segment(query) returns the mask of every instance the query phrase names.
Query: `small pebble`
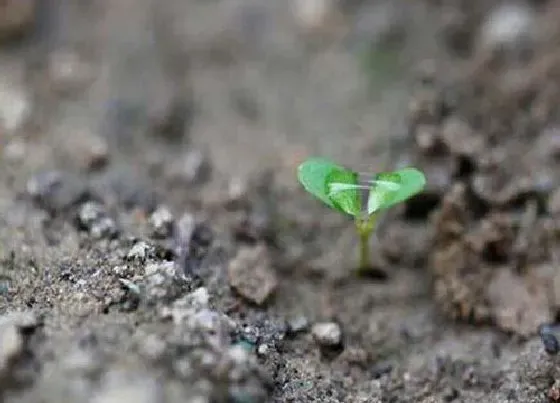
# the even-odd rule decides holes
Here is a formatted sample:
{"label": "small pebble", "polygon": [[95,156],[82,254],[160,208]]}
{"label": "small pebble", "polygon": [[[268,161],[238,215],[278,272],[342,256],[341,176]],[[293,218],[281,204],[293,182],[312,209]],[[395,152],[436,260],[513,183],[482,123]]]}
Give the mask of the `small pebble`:
{"label": "small pebble", "polygon": [[266,355],[268,352],[269,348],[267,344],[260,344],[257,349],[257,353],[260,355]]}
{"label": "small pebble", "polygon": [[259,338],[259,332],[258,328],[251,326],[246,326],[243,330],[243,339],[248,342],[254,345],[256,344]]}
{"label": "small pebble", "polygon": [[304,316],[298,316],[288,321],[288,331],[293,334],[299,333],[305,331],[309,327],[309,323],[308,319]]}
{"label": "small pebble", "polygon": [[554,328],[549,325],[544,325],[539,328],[539,333],[546,352],[551,355],[557,354],[560,350],[560,345],[556,336],[554,333]]}
{"label": "small pebble", "polygon": [[506,4],[500,5],[491,12],[482,27],[481,34],[482,45],[491,48],[506,45],[515,45],[529,36],[536,27],[535,22],[535,16],[530,7],[520,4]]}
{"label": "small pebble", "polygon": [[89,233],[94,239],[113,238],[118,234],[118,230],[117,226],[115,222],[112,218],[108,217],[104,217],[96,222],[91,226]]}
{"label": "small pebble", "polygon": [[78,215],[80,225],[87,229],[91,228],[93,224],[104,216],[105,216],[105,211],[104,207],[100,204],[96,202],[91,201],[83,204],[80,208]]}
{"label": "small pebble", "polygon": [[118,233],[118,229],[114,220],[108,216],[104,206],[96,202],[91,201],[82,204],[78,213],[78,224],[80,228],[87,230],[94,239],[111,238],[115,237]]}
{"label": "small pebble", "polygon": [[171,234],[173,227],[173,216],[169,209],[165,206],[159,206],[151,215],[149,221],[152,229],[152,233],[154,237],[162,239],[167,237]]}
{"label": "small pebble", "polygon": [[195,290],[189,295],[192,299],[191,301],[193,306],[197,308],[205,308],[208,306],[210,298],[208,291],[205,287],[200,287]]}
{"label": "small pebble", "polygon": [[340,327],[337,323],[331,322],[327,322],[323,323],[318,323],[314,324],[311,330],[313,336],[319,345],[329,347],[335,347],[340,345],[342,341],[342,331]]}
{"label": "small pebble", "polygon": [[228,276],[230,286],[238,292],[242,297],[251,302],[258,305],[263,305],[275,290],[277,286],[278,282],[276,274],[271,265],[270,257],[267,249],[263,244],[255,247],[243,247],[238,253],[236,257],[232,259],[228,267]]}
{"label": "small pebble", "polygon": [[148,255],[150,248],[150,247],[146,242],[140,241],[139,241],[132,247],[127,256],[127,260],[145,261]]}

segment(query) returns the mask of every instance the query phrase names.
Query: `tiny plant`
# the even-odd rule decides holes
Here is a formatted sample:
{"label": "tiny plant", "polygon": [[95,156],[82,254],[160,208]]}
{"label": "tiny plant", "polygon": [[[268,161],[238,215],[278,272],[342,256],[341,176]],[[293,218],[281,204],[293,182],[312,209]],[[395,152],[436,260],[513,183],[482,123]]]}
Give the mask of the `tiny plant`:
{"label": "tiny plant", "polygon": [[345,168],[323,158],[310,158],[302,163],[298,168],[298,179],[305,189],[332,209],[351,216],[354,220],[360,244],[360,252],[359,271],[364,272],[370,269],[369,239],[375,227],[378,216],[383,211],[399,203],[403,202],[422,191],[426,183],[425,175],[416,168],[409,167],[390,172],[379,173],[375,175],[361,174]]}

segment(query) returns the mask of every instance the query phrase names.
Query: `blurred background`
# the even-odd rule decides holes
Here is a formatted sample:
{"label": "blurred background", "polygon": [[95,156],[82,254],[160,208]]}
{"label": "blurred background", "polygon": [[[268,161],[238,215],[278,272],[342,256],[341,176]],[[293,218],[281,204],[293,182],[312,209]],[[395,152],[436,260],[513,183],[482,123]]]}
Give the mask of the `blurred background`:
{"label": "blurred background", "polygon": [[[481,21],[492,2],[290,0],[280,2],[248,0],[221,1],[125,0],[114,1],[4,0],[0,5],[0,56],[2,139],[4,158],[20,159],[29,140],[42,143],[44,149],[33,151],[33,160],[54,158],[63,164],[88,165],[111,154],[126,154],[135,162],[141,149],[142,163],[161,168],[170,175],[197,175],[177,167],[163,167],[174,158],[185,160],[186,169],[195,169],[204,159],[221,175],[243,175],[263,169],[263,165],[290,166],[304,155],[323,155],[367,171],[395,163],[387,154],[392,144],[407,136],[406,115],[412,75],[424,60],[437,60],[437,66],[449,76],[455,73],[444,68],[449,58],[461,57],[471,48],[525,34],[534,19],[533,5],[516,5],[496,9],[491,21]],[[452,42],[443,31],[453,30]]]}

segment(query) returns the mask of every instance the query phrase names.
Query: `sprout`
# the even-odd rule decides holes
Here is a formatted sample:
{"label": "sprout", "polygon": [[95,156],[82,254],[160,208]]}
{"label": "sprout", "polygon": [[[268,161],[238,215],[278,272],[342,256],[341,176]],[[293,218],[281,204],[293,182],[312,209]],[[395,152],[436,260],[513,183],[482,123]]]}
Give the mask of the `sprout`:
{"label": "sprout", "polygon": [[408,199],[422,191],[426,183],[425,174],[414,168],[405,168],[391,172],[386,172],[373,175],[360,174],[321,158],[311,158],[302,163],[298,169],[298,179],[305,189],[328,206],[344,214],[353,216],[360,241],[360,271],[366,271],[370,268],[368,239],[375,228],[376,220],[380,212]]}

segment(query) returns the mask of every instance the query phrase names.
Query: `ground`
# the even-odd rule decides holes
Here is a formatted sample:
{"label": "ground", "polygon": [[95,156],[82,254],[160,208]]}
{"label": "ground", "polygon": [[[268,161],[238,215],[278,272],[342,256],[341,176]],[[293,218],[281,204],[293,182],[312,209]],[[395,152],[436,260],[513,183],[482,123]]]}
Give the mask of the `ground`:
{"label": "ground", "polygon": [[[205,2],[171,0],[69,1],[0,0],[0,394],[2,402],[147,402],[560,402],[560,381],[554,323],[560,315],[560,276],[557,266],[560,249],[560,138],[558,101],[560,93],[559,1],[332,1],[324,0]],[[376,270],[369,276],[356,275],[357,245],[351,221],[313,200],[296,181],[296,165],[309,155],[325,156],[356,170],[370,172],[412,164],[428,173],[426,191],[385,215],[371,244]],[[538,328],[548,323],[550,332],[540,338]]]}

